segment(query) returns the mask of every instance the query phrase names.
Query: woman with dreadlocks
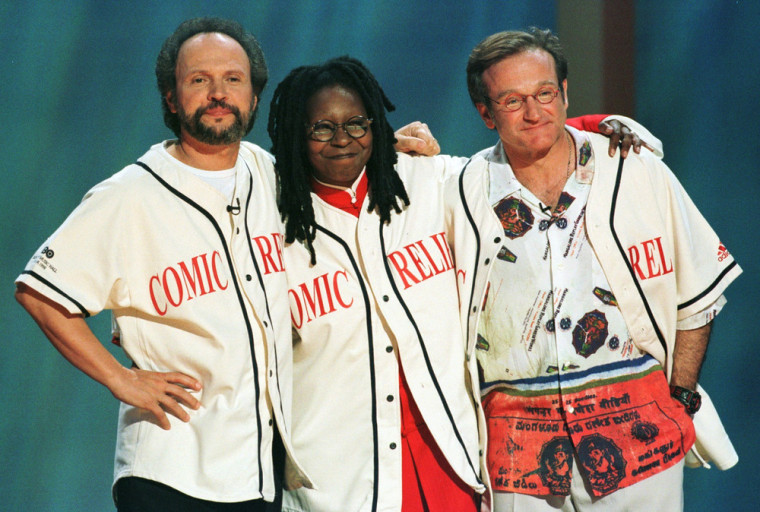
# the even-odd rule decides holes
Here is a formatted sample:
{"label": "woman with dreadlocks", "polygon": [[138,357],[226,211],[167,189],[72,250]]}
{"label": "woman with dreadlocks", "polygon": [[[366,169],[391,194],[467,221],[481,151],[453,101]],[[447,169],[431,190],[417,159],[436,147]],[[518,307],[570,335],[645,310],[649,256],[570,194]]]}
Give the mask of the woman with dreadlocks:
{"label": "woman with dreadlocks", "polygon": [[[294,331],[293,446],[316,488],[290,490],[283,499],[283,511],[475,511],[484,486],[483,447],[478,441],[477,376],[469,373],[458,310],[455,272],[444,229],[443,182],[446,175],[459,170],[465,161],[447,156],[413,157],[393,151],[394,135],[385,114],[394,108],[369,70],[357,60],[344,56],[319,65],[295,68],[277,87],[272,101],[268,129],[280,184],[278,204],[286,227],[284,254]],[[618,125],[613,144],[622,136]]]}
{"label": "woman with dreadlocks", "polygon": [[394,152],[394,135],[385,115],[394,108],[369,70],[356,60],[343,56],[320,65],[295,68],[278,86],[272,102],[268,127],[280,182],[279,206],[286,225],[284,256],[295,336],[293,430],[294,447],[316,489],[297,489],[284,496],[283,510],[333,510],[476,511],[477,496],[484,491],[479,452],[476,376],[468,375],[459,320],[454,267],[443,233],[442,185],[445,174],[460,169],[463,161],[449,157],[412,157]]}

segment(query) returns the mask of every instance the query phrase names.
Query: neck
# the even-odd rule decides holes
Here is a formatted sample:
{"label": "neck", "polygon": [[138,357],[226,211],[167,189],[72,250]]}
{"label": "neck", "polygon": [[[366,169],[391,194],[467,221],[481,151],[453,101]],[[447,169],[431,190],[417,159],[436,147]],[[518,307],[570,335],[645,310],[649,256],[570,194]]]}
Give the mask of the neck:
{"label": "neck", "polygon": [[167,148],[168,152],[175,158],[185,164],[198,169],[213,171],[230,169],[235,166],[239,150],[240,141],[227,145],[209,145],[183,135],[178,142],[172,145]]}
{"label": "neck", "polygon": [[525,154],[506,152],[509,162],[518,181],[529,190],[544,204],[555,207],[564,188],[566,182],[574,167],[574,144],[569,134],[564,129],[562,134],[548,150],[542,153]]}

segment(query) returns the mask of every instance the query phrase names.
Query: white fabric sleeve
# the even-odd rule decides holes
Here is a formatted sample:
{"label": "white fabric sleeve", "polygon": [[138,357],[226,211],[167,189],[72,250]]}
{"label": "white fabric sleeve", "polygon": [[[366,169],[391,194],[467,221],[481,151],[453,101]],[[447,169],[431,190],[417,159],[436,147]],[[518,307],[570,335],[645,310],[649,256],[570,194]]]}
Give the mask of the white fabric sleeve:
{"label": "white fabric sleeve", "polygon": [[699,328],[709,323],[718,315],[725,305],[727,301],[722,294],[717,300],[703,310],[683,319],[677,321],[676,328],[678,330],[691,330]]}
{"label": "white fabric sleeve", "polygon": [[651,147],[653,154],[662,159],[664,155],[664,149],[661,141],[657,138],[642,125],[630,118],[620,115],[612,115],[605,118],[604,121],[612,120],[616,120],[626,125],[629,129],[637,134],[641,140]]}

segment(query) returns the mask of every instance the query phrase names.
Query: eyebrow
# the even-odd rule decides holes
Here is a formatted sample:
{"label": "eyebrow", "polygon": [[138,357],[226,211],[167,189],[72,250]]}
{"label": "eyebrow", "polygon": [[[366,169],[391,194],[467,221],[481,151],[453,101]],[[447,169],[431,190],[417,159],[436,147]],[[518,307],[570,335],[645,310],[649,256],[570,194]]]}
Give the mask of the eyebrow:
{"label": "eyebrow", "polygon": [[[518,94],[523,95],[514,89],[509,89],[500,92],[499,94],[495,96],[495,99],[499,99],[507,96],[511,94]],[[549,85],[559,88],[559,85],[553,80],[546,80],[538,83],[536,86],[535,90],[539,89],[544,86]]]}

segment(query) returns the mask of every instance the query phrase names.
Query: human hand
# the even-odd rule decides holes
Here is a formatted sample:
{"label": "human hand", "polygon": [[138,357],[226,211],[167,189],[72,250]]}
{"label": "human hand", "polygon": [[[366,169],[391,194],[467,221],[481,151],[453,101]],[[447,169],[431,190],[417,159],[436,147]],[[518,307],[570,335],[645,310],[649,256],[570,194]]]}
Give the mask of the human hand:
{"label": "human hand", "polygon": [[134,368],[129,369],[125,368],[123,373],[116,379],[114,384],[108,386],[114,396],[122,402],[147,411],[153,415],[162,429],[170,430],[170,423],[166,413],[171,414],[184,422],[189,422],[190,416],[184,406],[197,411],[201,402],[194,397],[187,390],[198,391],[202,388],[200,381],[179,372],[159,372],[147,371]]}
{"label": "human hand", "polygon": [[601,133],[610,137],[609,150],[609,156],[613,157],[619,145],[620,146],[621,158],[626,158],[631,148],[638,154],[643,146],[652,151],[653,150],[646,142],[642,141],[636,133],[631,131],[626,125],[615,119],[607,121],[601,121],[598,126]]}
{"label": "human hand", "polygon": [[406,153],[415,156],[419,155],[426,156],[433,156],[440,153],[440,147],[437,141],[433,136],[427,124],[417,121],[415,121],[401,128],[394,133],[397,141],[394,147],[397,151]]}

